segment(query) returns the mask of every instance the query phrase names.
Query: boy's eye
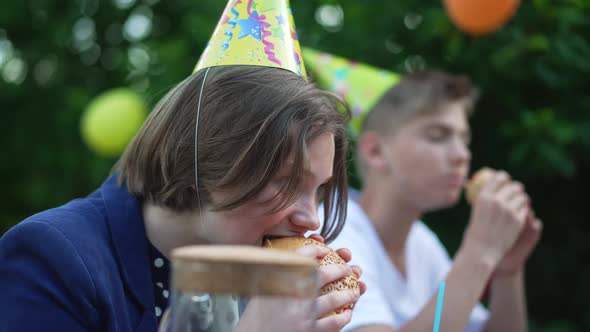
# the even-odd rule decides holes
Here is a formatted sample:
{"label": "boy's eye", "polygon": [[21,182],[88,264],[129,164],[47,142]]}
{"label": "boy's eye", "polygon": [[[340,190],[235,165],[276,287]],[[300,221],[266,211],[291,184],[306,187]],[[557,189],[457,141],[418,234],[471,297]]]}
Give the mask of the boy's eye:
{"label": "boy's eye", "polygon": [[448,136],[448,132],[439,128],[435,128],[437,129],[431,129],[426,132],[426,135],[427,139],[434,141],[441,141],[447,138]]}

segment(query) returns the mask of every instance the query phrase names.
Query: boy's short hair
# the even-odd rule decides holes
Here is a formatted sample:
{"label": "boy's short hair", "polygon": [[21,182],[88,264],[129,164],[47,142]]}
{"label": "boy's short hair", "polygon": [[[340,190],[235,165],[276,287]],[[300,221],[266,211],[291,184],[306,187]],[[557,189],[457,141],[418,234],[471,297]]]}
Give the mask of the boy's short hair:
{"label": "boy's short hair", "polygon": [[478,92],[469,78],[463,75],[455,75],[439,71],[422,71],[405,75],[399,82],[387,91],[366,117],[361,128],[361,133],[368,131],[373,131],[384,135],[393,133],[408,120],[423,114],[438,112],[448,105],[455,103],[463,103],[466,114],[471,115]]}

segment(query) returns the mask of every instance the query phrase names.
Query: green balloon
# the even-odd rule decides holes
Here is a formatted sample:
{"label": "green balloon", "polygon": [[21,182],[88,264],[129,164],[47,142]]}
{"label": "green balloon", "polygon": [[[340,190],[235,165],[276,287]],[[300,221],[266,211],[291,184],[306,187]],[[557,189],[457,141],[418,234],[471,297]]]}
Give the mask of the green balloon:
{"label": "green balloon", "polygon": [[91,150],[104,157],[115,157],[121,154],[142,125],[147,115],[147,108],[141,96],[131,89],[125,88],[119,88],[107,91],[96,97],[89,103],[82,116],[81,123],[81,134],[84,141]]}

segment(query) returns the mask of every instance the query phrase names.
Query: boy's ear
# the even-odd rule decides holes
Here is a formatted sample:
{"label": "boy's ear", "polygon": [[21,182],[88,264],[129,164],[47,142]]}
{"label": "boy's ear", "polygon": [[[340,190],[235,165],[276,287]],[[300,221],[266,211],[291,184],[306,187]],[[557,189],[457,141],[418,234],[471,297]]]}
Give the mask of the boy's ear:
{"label": "boy's ear", "polygon": [[360,136],[357,144],[358,154],[364,164],[367,168],[367,171],[372,170],[380,172],[387,169],[387,157],[385,154],[383,138],[375,132],[371,131],[367,131]]}

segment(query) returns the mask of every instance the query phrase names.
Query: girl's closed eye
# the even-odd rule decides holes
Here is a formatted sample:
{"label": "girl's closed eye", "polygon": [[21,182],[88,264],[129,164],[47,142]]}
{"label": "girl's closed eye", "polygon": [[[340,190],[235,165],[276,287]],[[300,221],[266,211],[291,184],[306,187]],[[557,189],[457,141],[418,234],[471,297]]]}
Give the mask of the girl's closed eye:
{"label": "girl's closed eye", "polygon": [[256,201],[260,204],[268,203],[277,197],[288,181],[287,177],[282,176],[271,180],[265,187],[257,196]]}

